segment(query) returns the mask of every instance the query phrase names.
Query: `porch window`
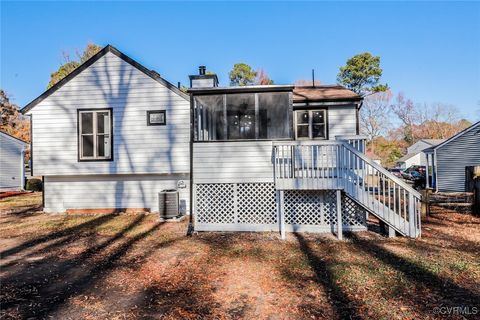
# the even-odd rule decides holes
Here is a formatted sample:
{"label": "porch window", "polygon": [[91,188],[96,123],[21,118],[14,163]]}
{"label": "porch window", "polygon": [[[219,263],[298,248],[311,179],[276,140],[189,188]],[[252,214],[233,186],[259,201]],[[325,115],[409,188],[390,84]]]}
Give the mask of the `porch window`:
{"label": "porch window", "polygon": [[79,146],[79,161],[104,160],[112,160],[112,113],[111,109],[100,109],[96,110],[78,110]]}
{"label": "porch window", "polygon": [[326,110],[299,110],[295,112],[296,139],[327,139],[326,125]]}
{"label": "porch window", "polygon": [[264,93],[239,93],[197,96],[194,97],[195,132],[195,141],[243,140],[253,140],[286,139],[290,138],[291,132],[290,126],[292,113],[289,102],[289,94],[284,92],[268,92]]}

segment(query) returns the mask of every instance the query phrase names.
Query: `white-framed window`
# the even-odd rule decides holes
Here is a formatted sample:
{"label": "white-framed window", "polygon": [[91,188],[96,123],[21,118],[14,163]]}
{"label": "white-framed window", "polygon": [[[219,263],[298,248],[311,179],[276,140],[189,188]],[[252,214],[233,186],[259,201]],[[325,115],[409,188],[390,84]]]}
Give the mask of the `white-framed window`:
{"label": "white-framed window", "polygon": [[112,160],[112,109],[105,109],[83,110],[78,110],[78,121],[79,135],[78,139],[79,143],[79,161],[107,161]]}
{"label": "white-framed window", "polygon": [[326,111],[324,108],[319,110],[299,110],[295,111],[295,131],[296,139],[327,139],[327,132]]}

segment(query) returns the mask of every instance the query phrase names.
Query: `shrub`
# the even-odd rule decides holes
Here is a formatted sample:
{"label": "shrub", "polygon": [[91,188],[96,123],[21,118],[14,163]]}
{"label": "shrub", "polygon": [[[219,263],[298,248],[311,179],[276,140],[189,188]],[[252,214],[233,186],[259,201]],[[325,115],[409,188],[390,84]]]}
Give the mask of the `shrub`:
{"label": "shrub", "polygon": [[39,179],[32,178],[32,179],[27,180],[26,186],[26,190],[33,191],[42,191],[43,189],[43,185],[41,180]]}

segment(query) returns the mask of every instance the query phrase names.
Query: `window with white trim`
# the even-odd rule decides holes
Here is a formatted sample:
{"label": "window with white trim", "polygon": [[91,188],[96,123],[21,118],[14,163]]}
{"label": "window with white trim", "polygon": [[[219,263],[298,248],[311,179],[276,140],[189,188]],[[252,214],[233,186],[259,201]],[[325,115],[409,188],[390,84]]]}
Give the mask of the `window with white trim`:
{"label": "window with white trim", "polygon": [[112,113],[111,109],[99,109],[97,110],[82,110],[78,112],[79,132],[79,160],[112,160],[112,126],[111,119]]}
{"label": "window with white trim", "polygon": [[322,109],[323,110],[301,110],[295,111],[295,125],[296,139],[327,139],[326,122],[326,110]]}

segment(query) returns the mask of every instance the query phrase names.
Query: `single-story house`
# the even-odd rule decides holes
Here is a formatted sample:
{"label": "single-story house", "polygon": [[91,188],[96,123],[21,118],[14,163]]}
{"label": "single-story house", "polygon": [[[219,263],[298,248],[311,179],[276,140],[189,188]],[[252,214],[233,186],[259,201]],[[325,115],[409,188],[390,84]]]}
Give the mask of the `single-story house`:
{"label": "single-story house", "polygon": [[25,183],[25,170],[24,155],[28,147],[28,143],[4,132],[0,130],[0,190],[19,190],[24,189]]}
{"label": "single-story house", "polygon": [[343,230],[357,231],[366,229],[366,213],[374,214],[393,232],[412,237],[420,236],[420,194],[365,155],[365,137],[359,135],[358,113],[363,98],[340,85],[297,87],[291,85],[271,85],[236,87],[218,87],[218,76],[206,74],[203,66],[199,68],[199,74],[190,76],[190,88],[187,93],[113,47],[108,45],[62,80],[23,108],[22,112],[31,116],[33,174],[44,177],[44,210],[52,212],[106,212],[128,210],[160,212],[167,210],[189,214],[192,228],[199,231],[280,231],[283,237],[286,231],[335,232],[341,239]]}
{"label": "single-story house", "polygon": [[449,139],[433,147],[424,150],[427,156],[428,165],[427,168],[427,176],[429,176],[431,181],[431,185],[426,185],[437,191],[444,192],[462,192],[466,191],[466,176],[468,167],[480,166],[480,121],[467,128]]}
{"label": "single-story house", "polygon": [[407,169],[412,166],[426,166],[427,161],[425,152],[423,152],[425,149],[433,147],[445,141],[445,139],[421,139],[406,149],[408,153],[396,161],[396,168]]}

